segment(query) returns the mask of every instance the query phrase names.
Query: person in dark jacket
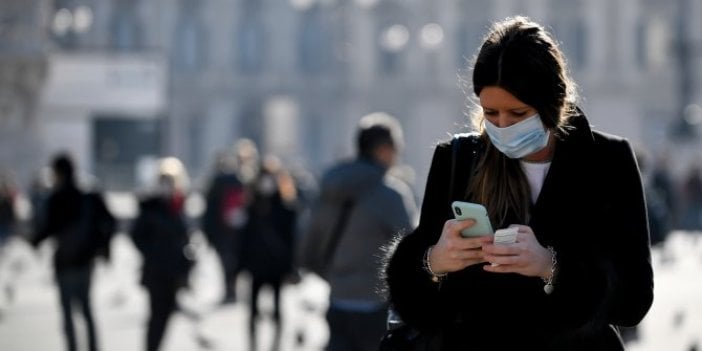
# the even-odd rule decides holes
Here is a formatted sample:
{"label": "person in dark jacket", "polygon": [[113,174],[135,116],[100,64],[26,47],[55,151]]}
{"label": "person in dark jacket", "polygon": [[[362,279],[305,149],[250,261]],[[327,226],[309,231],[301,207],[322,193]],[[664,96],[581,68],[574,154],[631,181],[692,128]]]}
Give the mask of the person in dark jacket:
{"label": "person in dark jacket", "polygon": [[698,164],[692,164],[684,178],[682,186],[684,197],[684,203],[683,228],[690,231],[702,231],[702,165]]}
{"label": "person in dark jacket", "polygon": [[130,234],[135,245],[143,257],[142,277],[141,282],[149,294],[150,315],[147,328],[146,351],[154,351],[159,349],[170,317],[177,308],[176,296],[179,289],[187,286],[189,272],[192,266],[192,262],[187,250],[189,235],[183,213],[185,170],[181,162],[177,159],[170,157],[159,160],[158,193],[146,197],[140,201],[139,213],[133,224]]}
{"label": "person in dark jacket", "polygon": [[218,158],[215,173],[206,192],[206,207],[202,220],[203,231],[209,243],[215,250],[219,258],[223,274],[224,295],[223,302],[227,303],[234,302],[236,297],[236,281],[239,270],[239,254],[242,232],[247,221],[246,205],[247,199],[247,189],[237,175],[236,161],[233,156],[225,153]]}
{"label": "person in dark jacket", "polygon": [[277,157],[269,155],[264,160],[251,189],[251,199],[247,211],[248,220],[245,227],[240,255],[241,259],[241,269],[248,271],[252,278],[249,306],[250,314],[249,324],[250,350],[256,350],[257,330],[256,326],[259,318],[258,298],[261,288],[266,285],[272,288],[274,296],[273,320],[275,325],[274,348],[278,350],[282,328],[281,307],[281,290],[284,279],[293,272],[293,257],[295,232],[297,217],[297,192],[294,181]]}
{"label": "person in dark jacket", "polygon": [[107,256],[109,241],[115,227],[115,219],[110,213],[99,193],[85,193],[77,187],[73,162],[67,154],[59,154],[53,160],[51,166],[54,179],[53,188],[46,201],[46,205],[43,211],[43,219],[37,222],[39,226],[31,241],[34,246],[38,246],[42,241],[53,236],[58,244],[53,258],[56,278],[58,283],[67,348],[71,351],[77,350],[76,334],[72,314],[75,306],[82,312],[86,327],[89,350],[93,351],[98,349],[96,330],[90,300],[91,277],[95,258],[100,254]]}
{"label": "person in dark jacket", "polygon": [[[435,150],[426,186],[418,228],[400,241],[390,255],[385,271],[390,301],[403,321],[426,335],[441,334],[442,340],[433,347],[437,350],[623,350],[617,327],[637,325],[647,313],[653,300],[653,275],[651,266],[645,199],[639,172],[630,144],[622,138],[592,130],[586,118],[575,105],[574,86],[568,76],[563,56],[555,40],[542,26],[524,17],[515,17],[496,23],[487,36],[475,60],[472,83],[481,108],[474,114],[478,132],[457,139],[456,162],[452,173],[453,143],[440,143]],[[495,245],[489,232],[477,238],[463,238],[459,232],[475,224],[474,220],[454,221],[450,205],[456,199],[485,205],[494,230],[514,226],[518,231],[515,244]]]}
{"label": "person in dark jacket", "polygon": [[0,252],[4,245],[16,230],[17,220],[17,215],[15,209],[15,205],[17,193],[9,174],[4,174],[0,173]]}
{"label": "person in dark jacket", "polygon": [[301,245],[301,260],[303,267],[318,273],[330,284],[330,298],[327,320],[330,330],[328,350],[376,350],[385,329],[386,311],[387,307],[385,299],[379,292],[381,286],[380,271],[383,245],[399,233],[406,233],[414,228],[416,213],[414,195],[408,184],[388,172],[395,163],[403,143],[401,126],[395,117],[381,112],[376,112],[362,117],[357,128],[357,158],[341,161],[326,172],[322,178],[319,197],[312,207],[309,223]]}

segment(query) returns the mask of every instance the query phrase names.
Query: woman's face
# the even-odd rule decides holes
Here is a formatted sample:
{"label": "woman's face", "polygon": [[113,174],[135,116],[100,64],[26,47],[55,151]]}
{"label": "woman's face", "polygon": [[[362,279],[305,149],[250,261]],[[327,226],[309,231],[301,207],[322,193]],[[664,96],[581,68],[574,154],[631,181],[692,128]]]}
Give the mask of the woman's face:
{"label": "woman's face", "polygon": [[528,118],[537,113],[536,109],[526,104],[507,91],[499,87],[489,86],[482,89],[479,96],[485,119],[499,128],[505,128]]}

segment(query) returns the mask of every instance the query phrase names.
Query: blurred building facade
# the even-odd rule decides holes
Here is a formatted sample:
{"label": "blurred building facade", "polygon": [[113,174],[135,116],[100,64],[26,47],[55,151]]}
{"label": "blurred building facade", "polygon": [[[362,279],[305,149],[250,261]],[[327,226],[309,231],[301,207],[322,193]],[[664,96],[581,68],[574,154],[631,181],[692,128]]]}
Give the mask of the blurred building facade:
{"label": "blurred building facade", "polygon": [[597,128],[627,137],[655,152],[671,149],[679,166],[699,157],[700,136],[691,133],[702,121],[702,92],[698,87],[702,74],[702,0],[498,0],[110,0],[7,0],[0,2],[0,100],[1,166],[14,167],[21,176],[42,165],[57,149],[73,150],[81,164],[103,180],[108,188],[128,189],[138,180],[136,166],[162,154],[180,157],[197,180],[208,175],[215,151],[230,147],[235,139],[249,136],[266,152],[274,152],[317,173],[338,158],[352,155],[354,126],[361,115],[380,110],[396,115],[404,125],[407,143],[403,160],[417,171],[416,188],[421,191],[431,157],[432,145],[452,131],[467,131],[467,104],[459,76],[470,79],[466,68],[491,21],[522,13],[551,27],[566,51],[570,68],[580,86],[583,107]]}

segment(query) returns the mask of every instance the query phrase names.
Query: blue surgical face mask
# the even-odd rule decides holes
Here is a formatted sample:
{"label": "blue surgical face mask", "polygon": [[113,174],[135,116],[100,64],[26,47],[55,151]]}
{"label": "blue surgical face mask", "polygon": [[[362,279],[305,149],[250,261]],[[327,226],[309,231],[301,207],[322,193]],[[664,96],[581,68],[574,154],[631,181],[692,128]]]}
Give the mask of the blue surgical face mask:
{"label": "blue surgical face mask", "polygon": [[484,121],[485,129],[492,143],[495,147],[509,158],[516,159],[524,157],[542,149],[548,144],[550,132],[544,126],[538,113],[529,118],[507,127],[503,128],[497,127],[486,119]]}

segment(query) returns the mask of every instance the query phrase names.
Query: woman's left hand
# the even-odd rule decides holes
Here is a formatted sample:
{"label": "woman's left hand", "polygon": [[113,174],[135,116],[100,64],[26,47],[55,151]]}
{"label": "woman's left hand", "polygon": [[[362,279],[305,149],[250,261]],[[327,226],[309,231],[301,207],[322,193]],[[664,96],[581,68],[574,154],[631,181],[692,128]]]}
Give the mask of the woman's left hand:
{"label": "woman's left hand", "polygon": [[551,252],[540,244],[536,238],[533,231],[529,226],[521,225],[512,225],[518,228],[518,233],[516,242],[512,244],[500,245],[496,245],[491,243],[483,245],[482,249],[484,256],[484,260],[492,264],[482,266],[484,270],[497,273],[517,273],[526,276],[547,278],[551,273],[551,265],[552,263]]}

